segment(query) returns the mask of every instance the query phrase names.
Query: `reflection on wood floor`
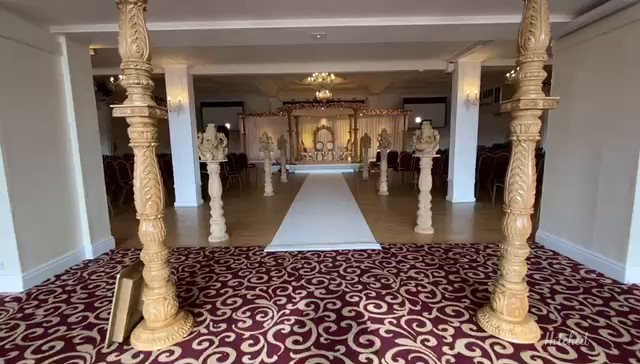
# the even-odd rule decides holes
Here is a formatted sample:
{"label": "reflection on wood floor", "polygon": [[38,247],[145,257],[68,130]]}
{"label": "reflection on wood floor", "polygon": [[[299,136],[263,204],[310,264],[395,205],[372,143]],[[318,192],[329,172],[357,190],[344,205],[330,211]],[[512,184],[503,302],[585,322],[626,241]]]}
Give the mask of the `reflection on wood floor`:
{"label": "reflection on wood floor", "polygon": [[[371,174],[369,181],[362,181],[359,174],[343,174],[363,214],[375,237],[381,243],[424,243],[453,241],[476,242],[497,241],[501,239],[501,206],[497,203],[493,207],[489,196],[483,197],[476,203],[452,204],[445,200],[444,191],[433,190],[433,225],[436,231],[434,235],[421,235],[413,232],[416,216],[418,191],[414,188],[407,175],[404,184],[398,173],[390,172],[389,196],[377,196],[376,191],[377,173]],[[263,184],[257,185],[253,176],[242,191],[236,186],[223,194],[225,216],[230,240],[223,245],[230,246],[265,246],[270,243],[307,175],[290,175],[288,183],[281,183],[275,173],[273,178],[275,197],[262,197]],[[207,240],[209,232],[209,207],[207,203],[197,208],[182,208],[166,207],[167,246],[210,246]],[[137,224],[133,207],[118,210],[111,222],[112,232],[118,248],[133,248],[142,247],[137,235]],[[259,175],[257,181],[264,181]]]}

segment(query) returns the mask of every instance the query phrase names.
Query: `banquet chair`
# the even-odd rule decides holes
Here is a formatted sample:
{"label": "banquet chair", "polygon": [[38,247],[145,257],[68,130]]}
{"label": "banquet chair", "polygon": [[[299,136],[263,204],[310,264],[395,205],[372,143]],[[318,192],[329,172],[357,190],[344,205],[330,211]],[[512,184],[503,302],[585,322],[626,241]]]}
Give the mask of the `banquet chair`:
{"label": "banquet chair", "polygon": [[398,165],[396,168],[396,172],[400,172],[401,174],[401,182],[404,183],[404,177],[406,173],[412,173],[413,171],[413,166],[412,159],[414,159],[409,151],[402,151],[399,155],[399,160]]}
{"label": "banquet chair", "polygon": [[257,168],[255,163],[250,163],[249,164],[247,155],[244,153],[239,153],[238,156],[238,162],[242,168],[240,172],[244,172],[247,181],[248,183],[250,179],[249,175],[249,171],[252,170],[255,172],[256,178],[256,184],[258,183]]}
{"label": "banquet chair", "polygon": [[225,178],[226,176],[225,192],[229,187],[232,182],[233,179],[236,179],[240,187],[241,192],[243,189],[241,176],[239,171],[230,169],[230,163],[231,162],[227,161],[222,163],[223,165],[223,171]]}
{"label": "banquet chair", "polygon": [[125,198],[129,191],[133,197],[133,176],[131,170],[127,161],[121,159],[116,161],[115,163],[118,182],[122,189],[122,192],[119,201],[120,206],[122,206]]}
{"label": "banquet chair", "polygon": [[496,193],[498,187],[502,187],[504,190],[504,186],[509,163],[510,159],[510,155],[506,153],[499,153],[495,158],[494,166],[490,180],[492,188],[491,191],[492,204],[495,205]]}
{"label": "banquet chair", "polygon": [[376,152],[376,156],[375,161],[370,162],[370,169],[371,171],[375,170],[379,170],[380,165],[381,161],[381,153],[379,150]]}
{"label": "banquet chair", "polygon": [[399,153],[395,150],[389,150],[387,154],[387,164],[388,170],[398,172]]}

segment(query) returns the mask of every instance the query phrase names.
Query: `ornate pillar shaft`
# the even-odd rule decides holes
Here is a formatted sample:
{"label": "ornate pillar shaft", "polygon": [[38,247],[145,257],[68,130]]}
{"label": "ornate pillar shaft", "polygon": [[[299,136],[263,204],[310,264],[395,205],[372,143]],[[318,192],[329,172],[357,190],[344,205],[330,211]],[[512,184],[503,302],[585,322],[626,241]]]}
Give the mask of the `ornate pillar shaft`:
{"label": "ornate pillar shaft", "polygon": [[387,181],[388,177],[388,167],[387,156],[388,150],[380,150],[381,155],[380,172],[380,177],[378,195],[389,195],[388,189],[388,185]]}
{"label": "ornate pillar shaft", "polygon": [[352,157],[355,158],[355,163],[359,163],[361,159],[360,156],[360,151],[358,141],[359,143],[358,124],[358,116],[359,110],[354,108],[353,125],[352,136],[353,144],[353,148],[355,155]]}
{"label": "ornate pillar shaft", "polygon": [[299,156],[302,151],[300,137],[300,126],[299,122],[300,117],[298,116],[294,116],[295,118],[295,125],[296,145],[296,154],[292,156],[289,157],[294,160],[299,160]]}
{"label": "ornate pillar shaft", "polygon": [[240,115],[239,120],[240,118],[241,135],[242,133],[241,138],[242,149],[243,153],[247,154],[247,148],[245,122],[245,117]]}
{"label": "ornate pillar shaft", "polygon": [[274,194],[272,182],[271,169],[271,162],[270,157],[266,156],[265,155],[264,164],[264,171],[265,175],[264,186],[264,196],[273,196]]}
{"label": "ornate pillar shaft", "polygon": [[[289,144],[289,159],[293,159],[294,154],[294,150],[293,135],[294,132],[292,126],[292,112],[291,110],[287,112],[288,129],[288,133],[289,139],[288,138]],[[284,159],[286,160],[286,156]]]}
{"label": "ornate pillar shaft", "polygon": [[134,153],[134,193],[137,216],[140,222],[138,234],[143,246],[140,259],[144,262],[143,313],[144,319],[131,333],[131,344],[138,350],[154,350],[172,345],[182,340],[193,328],[194,321],[192,315],[185,311],[179,311],[175,285],[172,281],[168,259],[170,251],[164,243],[166,232],[164,222],[164,196],[161,176],[156,156],[157,136],[157,119],[167,119],[167,111],[156,104],[152,98],[153,83],[151,79],[151,60],[145,14],[148,0],[116,0],[120,15],[119,52],[122,59],[121,67],[124,75],[122,82],[127,91],[127,98],[122,105],[113,105],[113,116],[118,117],[125,117],[129,125],[128,133]]}
{"label": "ornate pillar shaft", "polygon": [[542,90],[542,83],[546,77],[543,67],[547,57],[546,51],[550,41],[550,33],[548,0],[527,0],[519,32],[518,43],[519,56],[517,63],[520,68],[517,77],[517,91],[512,99],[503,103],[500,108],[504,112],[511,112],[513,118],[510,126],[511,134],[511,156],[505,183],[503,230],[504,239],[501,246],[500,272],[494,284],[490,303],[481,309],[477,315],[478,324],[489,333],[505,340],[521,343],[534,343],[540,339],[540,329],[528,313],[528,287],[525,280],[527,269],[526,259],[530,251],[528,240],[532,230],[531,217],[535,200],[536,182],[536,170],[535,151],[537,143],[540,138],[541,116],[544,110],[556,108],[558,104],[558,98],[546,97]]}
{"label": "ornate pillar shaft", "polygon": [[402,144],[401,151],[407,150],[406,141],[407,132],[408,128],[408,114],[404,112],[403,117],[402,140]]}
{"label": "ornate pillar shaft", "polygon": [[432,198],[431,194],[432,184],[432,174],[431,174],[433,162],[433,155],[420,155],[420,171],[418,183],[419,191],[418,201],[417,224],[414,229],[415,232],[422,234],[433,234],[434,230],[432,224],[432,219],[431,202]]}
{"label": "ornate pillar shaft", "polygon": [[229,239],[229,235],[227,233],[226,223],[224,215],[222,196],[223,189],[220,177],[220,161],[211,161],[206,163],[209,176],[208,190],[210,197],[210,234],[208,240],[209,242],[214,243],[225,241]]}
{"label": "ornate pillar shaft", "polygon": [[362,165],[363,170],[362,175],[363,180],[368,180],[369,178],[369,159],[368,154],[369,148],[363,147],[362,149],[363,163],[363,167]]}

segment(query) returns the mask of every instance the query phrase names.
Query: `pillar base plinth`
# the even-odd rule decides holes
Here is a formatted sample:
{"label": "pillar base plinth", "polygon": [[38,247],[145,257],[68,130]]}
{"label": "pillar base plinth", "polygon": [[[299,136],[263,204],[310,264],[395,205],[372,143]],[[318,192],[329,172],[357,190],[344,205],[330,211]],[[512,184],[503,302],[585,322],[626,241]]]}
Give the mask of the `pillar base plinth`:
{"label": "pillar base plinth", "polygon": [[435,231],[433,227],[427,227],[415,226],[414,230],[416,233],[423,234],[427,235],[434,234]]}
{"label": "pillar base plinth", "polygon": [[273,196],[274,196],[274,193],[272,192],[266,192],[262,195],[266,197]]}
{"label": "pillar base plinth", "polygon": [[382,196],[386,196],[390,194],[389,193],[388,191],[378,191],[378,195]]}
{"label": "pillar base plinth", "polygon": [[486,305],[477,312],[476,319],[479,325],[490,334],[504,340],[515,343],[529,344],[538,342],[541,336],[541,332],[537,323],[533,320],[531,316],[527,314],[524,319],[517,321],[513,321],[508,319],[494,311],[490,305]]}
{"label": "pillar base plinth", "polygon": [[229,240],[229,235],[225,233],[225,234],[218,236],[209,235],[208,240],[210,243],[216,243],[223,242]]}
{"label": "pillar base plinth", "polygon": [[190,332],[193,328],[194,324],[194,317],[188,312],[183,310],[178,312],[175,318],[170,321],[165,325],[160,327],[150,327],[145,319],[136,326],[131,335],[131,344],[135,349],[145,351],[151,351],[161,349],[177,343],[183,340]]}

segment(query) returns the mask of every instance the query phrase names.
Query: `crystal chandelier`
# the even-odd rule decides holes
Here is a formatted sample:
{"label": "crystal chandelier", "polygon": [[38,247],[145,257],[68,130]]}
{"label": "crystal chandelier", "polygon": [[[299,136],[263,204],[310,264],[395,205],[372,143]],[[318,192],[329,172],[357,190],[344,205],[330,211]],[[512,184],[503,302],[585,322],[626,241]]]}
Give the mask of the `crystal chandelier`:
{"label": "crystal chandelier", "polygon": [[517,75],[519,71],[519,67],[518,67],[514,70],[512,70],[506,74],[506,81],[504,81],[508,84],[513,84],[515,83],[517,79]]}
{"label": "crystal chandelier", "polygon": [[333,87],[336,80],[336,76],[334,74],[325,72],[321,72],[319,73],[315,73],[311,76],[306,79],[306,83],[312,85],[316,90],[316,98],[320,101],[326,102],[332,98],[332,94],[331,89]]}

